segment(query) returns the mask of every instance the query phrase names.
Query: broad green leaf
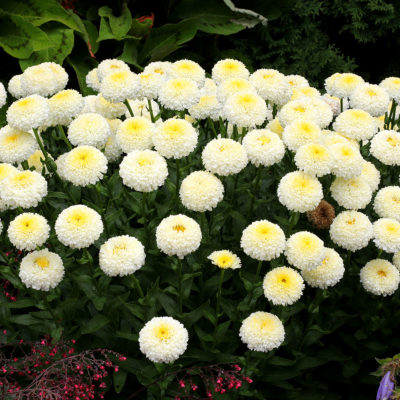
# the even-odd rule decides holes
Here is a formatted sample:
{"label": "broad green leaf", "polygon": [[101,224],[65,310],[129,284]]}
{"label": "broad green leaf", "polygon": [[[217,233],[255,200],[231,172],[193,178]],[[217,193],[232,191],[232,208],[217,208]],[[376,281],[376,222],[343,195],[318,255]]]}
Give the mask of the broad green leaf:
{"label": "broad green leaf", "polygon": [[102,328],[110,322],[108,318],[103,315],[99,314],[97,314],[85,324],[82,326],[81,330],[82,334],[85,334],[94,333]]}
{"label": "broad green leaf", "polygon": [[33,51],[37,51],[45,49],[51,46],[51,42],[45,33],[41,29],[36,27],[24,19],[18,16],[12,16],[5,13],[0,10],[0,46],[8,53],[12,56],[18,58],[27,58],[31,55]]}
{"label": "broad green leaf", "polygon": [[112,39],[121,40],[125,38],[128,32],[131,27],[132,22],[132,18],[130,12],[128,8],[125,3],[121,15],[117,17],[113,15],[111,8],[106,6],[101,7],[98,12],[101,19],[100,25],[99,34],[97,41]]}
{"label": "broad green leaf", "polygon": [[2,0],[0,4],[0,9],[1,9],[13,15],[23,17],[26,22],[38,26],[51,21],[56,21],[72,29],[80,32],[84,32],[84,25],[78,16],[71,11],[64,9],[58,1],[54,0]]}
{"label": "broad green leaf", "polygon": [[125,385],[126,380],[128,375],[127,372],[121,369],[120,368],[118,372],[115,372],[114,370],[113,377],[113,382],[114,388],[116,393],[120,393]]}

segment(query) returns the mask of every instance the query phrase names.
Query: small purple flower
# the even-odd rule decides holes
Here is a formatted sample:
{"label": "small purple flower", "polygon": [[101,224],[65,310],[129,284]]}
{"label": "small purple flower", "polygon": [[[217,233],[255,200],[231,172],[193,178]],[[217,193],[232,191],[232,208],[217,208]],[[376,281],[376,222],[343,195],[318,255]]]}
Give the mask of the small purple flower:
{"label": "small purple flower", "polygon": [[394,383],[391,379],[390,377],[391,373],[389,370],[383,377],[380,383],[379,389],[378,390],[376,400],[386,400],[390,399],[390,397],[394,389]]}

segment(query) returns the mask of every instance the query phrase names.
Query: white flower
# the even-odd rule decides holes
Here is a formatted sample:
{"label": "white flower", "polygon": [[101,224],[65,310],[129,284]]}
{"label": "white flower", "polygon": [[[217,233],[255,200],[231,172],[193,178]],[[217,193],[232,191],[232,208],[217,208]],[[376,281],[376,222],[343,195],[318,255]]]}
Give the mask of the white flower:
{"label": "white flower", "polygon": [[400,221],[400,186],[388,186],[383,188],[378,191],[374,200],[374,209],[377,214],[382,218],[392,218]]}
{"label": "white flower", "polygon": [[343,143],[339,143],[328,147],[333,159],[331,170],[334,175],[348,179],[357,177],[361,174],[364,161],[358,149],[352,145]]}
{"label": "white flower", "polygon": [[7,232],[10,241],[18,250],[33,250],[38,246],[44,245],[49,236],[50,228],[46,219],[41,215],[33,213],[23,213],[20,214],[10,222]]}
{"label": "white flower", "polygon": [[152,122],[148,119],[144,117],[138,116],[128,118],[120,124],[116,133],[116,140],[123,152],[128,153],[134,150],[141,150],[150,149],[153,147],[153,143],[152,138],[154,130],[154,126]]}
{"label": "white flower", "polygon": [[103,176],[107,171],[107,158],[101,151],[91,146],[78,146],[67,153],[60,166],[62,176],[67,180],[78,186],[86,186],[92,184],[94,184],[103,178]]}
{"label": "white flower", "polygon": [[143,72],[138,75],[139,82],[138,97],[144,97],[147,104],[147,99],[154,99],[158,97],[159,91],[161,87],[165,81],[165,75],[162,75],[155,72]]}
{"label": "white flower", "polygon": [[52,70],[47,66],[49,65],[40,64],[26,68],[21,77],[21,87],[23,87],[26,95],[38,95],[46,97],[51,95],[57,92],[57,83],[56,78]]}
{"label": "white flower", "polygon": [[249,72],[245,66],[241,61],[232,59],[225,59],[219,61],[213,66],[212,71],[212,79],[218,84],[229,78],[239,78],[248,79],[249,75]]}
{"label": "white flower", "polygon": [[283,343],[285,336],[284,326],[283,325],[279,318],[272,314],[265,312],[260,311],[250,314],[242,323],[239,333],[242,341],[247,345],[250,350],[265,352],[270,351],[278,347]]}
{"label": "white flower", "polygon": [[283,74],[276,70],[272,69],[260,69],[251,74],[249,79],[256,89],[258,94],[264,99],[278,105],[283,105],[289,101],[292,94],[292,88],[287,79]]}
{"label": "white flower", "polygon": [[322,200],[323,196],[322,186],[318,179],[301,171],[297,171],[286,174],[279,183],[277,192],[279,201],[282,204],[290,210],[300,212],[310,211],[316,208],[320,201]]}
{"label": "white flower", "polygon": [[286,79],[292,88],[296,88],[307,87],[309,86],[309,81],[308,83],[307,79],[300,75],[297,75],[294,74],[290,75],[286,75]]}
{"label": "white flower", "polygon": [[100,91],[102,95],[107,101],[114,102],[122,102],[130,98],[135,98],[139,92],[139,88],[140,82],[138,76],[134,73],[128,70],[113,72],[106,75],[102,80],[100,86]]}
{"label": "white flower", "polygon": [[331,194],[334,200],[341,206],[347,209],[354,209],[352,210],[364,209],[370,202],[372,198],[372,191],[370,186],[365,179],[360,177],[349,179],[339,177],[334,180],[330,188]]}
{"label": "white flower", "polygon": [[367,246],[373,234],[372,224],[366,215],[360,212],[354,211],[343,211],[335,217],[330,227],[330,237],[334,243],[343,248],[353,252],[361,249]]}
{"label": "white flower", "polygon": [[205,77],[205,72],[203,68],[197,63],[193,61],[187,59],[183,59],[173,62],[169,69],[169,75],[173,78],[186,78],[195,81],[199,88],[204,85]]}
{"label": "white flower", "polygon": [[62,90],[66,87],[69,78],[67,73],[64,68],[60,65],[54,62],[47,62],[40,64],[42,65],[49,68],[53,74],[55,81],[55,92],[57,92]]}
{"label": "white flower", "polygon": [[284,250],[286,241],[284,232],[278,225],[266,220],[262,220],[254,222],[245,228],[242,234],[240,244],[246,254],[251,257],[260,261],[269,261],[280,256]]}
{"label": "white flower", "polygon": [[94,210],[82,204],[78,204],[65,209],[59,214],[55,223],[55,229],[58,240],[66,246],[78,249],[88,247],[98,239],[103,231],[103,224],[100,215]]}
{"label": "white flower", "polygon": [[[128,100],[128,102],[132,110],[135,117],[144,117],[150,120],[151,120],[151,116],[147,99],[143,99],[145,100]],[[154,117],[158,115],[160,111],[160,109],[158,103],[153,100],[151,100],[150,105],[151,103],[151,107],[153,114]],[[129,111],[126,111],[125,117],[130,118],[131,116],[129,112]]]}
{"label": "white flower", "polygon": [[393,130],[383,130],[376,134],[371,141],[370,149],[370,153],[377,159],[386,165],[400,165],[400,133]]}
{"label": "white flower", "polygon": [[64,266],[61,257],[57,254],[44,249],[39,251],[34,251],[26,255],[21,261],[19,273],[19,276],[22,282],[29,288],[37,290],[48,291],[58,285],[64,277]]}
{"label": "white flower", "polygon": [[95,113],[80,114],[69,126],[68,131],[68,138],[72,144],[77,146],[82,145],[93,146],[99,148],[104,146],[111,132],[110,127],[106,119],[100,115]]}
{"label": "white flower", "polygon": [[58,92],[54,95],[48,100],[49,110],[49,119],[48,126],[65,125],[69,125],[74,117],[81,111],[84,106],[85,102],[83,98],[80,93],[75,90],[69,89]]}
{"label": "white flower", "polygon": [[360,280],[365,290],[376,295],[388,296],[393,294],[397,290],[400,280],[400,275],[399,270],[388,261],[383,259],[375,259],[368,262],[360,271]]}
{"label": "white flower", "polygon": [[345,111],[338,115],[333,125],[333,129],[338,132],[349,138],[360,140],[366,140],[370,139],[374,136],[377,131],[377,125],[373,117],[365,111],[358,109],[350,109]]}
{"label": "white flower", "polygon": [[86,81],[87,86],[92,89],[96,92],[99,92],[100,90],[100,82],[97,73],[97,68],[94,68],[88,72],[85,79]]}
{"label": "white flower", "polygon": [[243,146],[238,142],[231,139],[223,138],[218,138],[210,141],[203,150],[202,155],[202,161],[206,170],[219,175],[224,176],[236,174],[246,167],[248,160],[246,152]]}
{"label": "white flower", "polygon": [[345,270],[343,260],[340,256],[334,249],[326,248],[325,258],[319,266],[311,270],[302,270],[301,273],[303,277],[307,284],[313,287],[324,289],[336,285],[343,277]]}
{"label": "white flower", "polygon": [[25,208],[36,207],[41,200],[47,195],[47,182],[42,175],[34,171],[27,170],[27,171],[16,172],[9,175],[4,180],[0,181],[0,194],[1,198],[6,204],[12,208],[16,208],[18,207]]}
{"label": "white flower", "polygon": [[297,151],[295,157],[295,162],[297,167],[301,170],[310,175],[314,175],[318,177],[329,174],[331,172],[332,164],[333,160],[329,150],[324,146],[320,144],[313,143],[309,143],[300,147]]}
{"label": "white flower", "polygon": [[147,150],[134,150],[125,156],[121,163],[119,172],[124,184],[138,191],[145,192],[150,192],[156,190],[163,185],[165,180],[168,175],[168,171],[167,164],[164,158],[155,151]]}
{"label": "white flower", "polygon": [[304,287],[304,280],[298,272],[291,268],[283,266],[283,267],[274,268],[265,275],[263,282],[263,288],[265,297],[275,305],[290,305],[295,303],[302,295]]}
{"label": "white flower", "polygon": [[175,255],[182,259],[185,256],[197,250],[200,245],[202,234],[199,224],[193,219],[181,214],[173,215],[163,219],[156,229],[156,239],[158,248],[167,255],[171,256]]}
{"label": "white flower", "polygon": [[360,177],[366,181],[369,185],[372,191],[373,192],[374,192],[378,189],[380,182],[380,174],[379,170],[375,167],[375,165],[370,162],[364,160],[362,170]]}
{"label": "white flower", "polygon": [[281,161],[285,152],[285,148],[283,143],[279,136],[267,129],[256,129],[247,133],[243,139],[243,146],[251,163],[257,167],[261,165],[265,167],[270,166]]}
{"label": "white flower", "polygon": [[263,123],[266,119],[268,111],[264,100],[257,94],[247,91],[234,94],[228,98],[223,107],[222,113],[227,120],[232,124],[242,127],[254,127]]}
{"label": "white flower", "polygon": [[26,94],[22,86],[21,85],[21,80],[22,74],[18,74],[20,75],[14,75],[10,80],[8,83],[8,90],[11,95],[15,98],[17,99],[26,96]]}
{"label": "white flower", "polygon": [[301,118],[298,118],[285,127],[282,136],[284,142],[289,149],[293,151],[297,151],[302,145],[309,143],[318,143],[321,139],[321,130],[317,124],[313,121]]}
{"label": "white flower", "polygon": [[97,76],[100,83],[102,82],[102,81],[108,74],[117,72],[130,71],[129,67],[124,61],[116,59],[106,59],[99,63],[99,64],[97,68]]}
{"label": "white flower", "polygon": [[159,94],[159,100],[162,105],[167,108],[180,111],[188,109],[198,103],[200,97],[200,93],[196,82],[190,79],[184,78],[176,78],[167,80],[161,87]]}
{"label": "white flower", "polygon": [[314,97],[319,98],[321,95],[319,91],[315,88],[311,87],[302,87],[298,88],[293,88],[293,92],[291,97],[290,100],[296,100],[302,98],[310,98]]}
{"label": "white flower", "polygon": [[7,122],[12,127],[24,131],[28,131],[31,129],[39,127],[46,124],[49,114],[49,109],[48,100],[38,95],[32,95],[21,99],[20,99],[11,104],[7,111]]}
{"label": "white flower", "polygon": [[373,240],[375,244],[378,248],[383,250],[388,253],[395,253],[400,251],[400,222],[394,219],[390,218],[381,218],[374,222],[373,227]]}
{"label": "white flower", "polygon": [[215,121],[218,120],[221,114],[222,106],[215,95],[202,95],[200,98],[198,103],[193,106],[189,110],[189,114],[195,119],[203,119],[210,118]]}
{"label": "white flower", "polygon": [[151,361],[157,363],[169,363],[174,361],[180,357],[186,350],[188,341],[188,332],[182,323],[170,317],[155,317],[148,321],[139,333],[139,343],[140,351]]}
{"label": "white flower", "polygon": [[375,85],[365,83],[358,86],[352,93],[350,97],[350,104],[352,108],[356,108],[361,109],[367,112],[373,116],[373,117],[377,117],[384,114],[386,111],[390,102],[389,96],[386,90],[376,85]]}
{"label": "white flower", "polygon": [[105,99],[101,93],[96,96],[95,105],[94,103],[95,108],[94,112],[95,112],[101,115],[105,118],[109,119],[118,118],[125,114],[127,110],[127,108],[124,103],[120,102],[110,102]]}
{"label": "white flower", "polygon": [[320,265],[325,257],[326,251],[323,241],[316,235],[307,231],[302,231],[294,234],[289,237],[286,243],[286,247],[285,254],[288,262],[292,265],[301,270],[311,270]]}
{"label": "white flower", "polygon": [[18,163],[23,161],[29,158],[37,149],[38,145],[33,135],[29,133],[13,128],[7,125],[0,129],[0,161],[8,163]]}
{"label": "white flower", "polygon": [[215,251],[210,254],[207,258],[210,259],[212,263],[222,269],[236,269],[241,268],[241,261],[239,257],[235,254],[228,250],[218,250],[220,251]]}
{"label": "white flower", "polygon": [[326,88],[328,93],[340,98],[350,97],[354,90],[360,85],[364,83],[364,80],[359,76],[355,74],[351,73],[342,73],[344,74],[339,74],[335,76],[329,84],[326,81]]}
{"label": "white flower", "polygon": [[216,89],[216,94],[219,101],[224,104],[229,97],[234,94],[241,92],[248,92],[257,93],[255,88],[249,80],[241,78],[229,78],[225,80],[219,84]]}
{"label": "white flower", "polygon": [[386,90],[390,97],[390,98],[394,100],[398,103],[400,102],[400,78],[396,77],[389,77],[383,80],[382,80],[379,86]]}
{"label": "white flower", "polygon": [[142,267],[145,261],[145,253],[143,244],[132,236],[124,235],[122,236],[116,236],[109,239],[100,247],[99,256],[99,263],[100,267],[105,274],[112,277],[117,276],[125,276],[133,273]]}
{"label": "white flower", "polygon": [[195,211],[203,212],[207,210],[210,211],[216,207],[223,198],[224,194],[224,187],[221,181],[211,173],[206,171],[195,171],[184,178],[180,188],[179,194],[183,205],[190,210]]}
{"label": "white flower", "polygon": [[169,158],[179,159],[188,155],[194,150],[197,144],[198,134],[194,127],[187,120],[175,118],[171,118],[158,125],[156,128],[153,135],[153,142],[156,150],[164,157]]}

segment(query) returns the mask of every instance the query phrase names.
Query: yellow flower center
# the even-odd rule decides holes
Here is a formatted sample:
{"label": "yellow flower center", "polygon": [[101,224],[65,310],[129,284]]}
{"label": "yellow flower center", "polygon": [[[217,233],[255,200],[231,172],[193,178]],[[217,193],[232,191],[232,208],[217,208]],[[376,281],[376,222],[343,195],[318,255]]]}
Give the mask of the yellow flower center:
{"label": "yellow flower center", "polygon": [[165,341],[170,339],[172,335],[172,333],[169,326],[166,324],[160,324],[159,326],[155,328],[155,336],[162,341]]}
{"label": "yellow flower center", "polygon": [[390,136],[385,140],[393,147],[397,146],[399,143],[398,139],[391,136]]}
{"label": "yellow flower center", "polygon": [[20,228],[24,233],[31,232],[33,231],[36,224],[35,223],[35,219],[30,216],[29,216],[22,218],[20,221]]}
{"label": "yellow flower center", "polygon": [[346,84],[352,84],[356,82],[356,77],[354,76],[346,76],[343,78],[343,82]]}
{"label": "yellow flower center", "polygon": [[351,219],[346,221],[346,222],[348,225],[352,225],[355,224],[356,220],[357,219],[353,218]]}
{"label": "yellow flower center", "polygon": [[400,203],[400,198],[397,196],[393,196],[392,199],[392,201],[396,203]]}
{"label": "yellow flower center", "polygon": [[360,110],[351,110],[351,114],[353,117],[358,119],[365,118],[366,116],[365,112],[364,112]]}
{"label": "yellow flower center", "polygon": [[306,111],[305,107],[301,106],[298,106],[294,108],[294,111],[297,112],[304,113]]}
{"label": "yellow flower center", "polygon": [[127,125],[128,133],[131,134],[136,135],[142,130],[145,128],[145,124],[143,121],[137,120],[131,120],[133,121],[129,121]]}
{"label": "yellow flower center", "polygon": [[18,134],[14,133],[15,134],[8,135],[4,140],[4,144],[9,144],[14,143],[18,140],[19,136]]}
{"label": "yellow flower center", "polygon": [[227,62],[226,64],[225,62],[224,68],[229,71],[233,71],[238,70],[238,67],[235,63],[231,62]]}
{"label": "yellow flower center", "polygon": [[114,245],[113,251],[113,255],[120,255],[120,253],[126,251],[127,248],[125,244],[120,244],[115,246]]}
{"label": "yellow flower center", "polygon": [[164,125],[164,132],[172,138],[183,135],[185,131],[184,128],[179,121],[171,121]]}
{"label": "yellow flower center", "polygon": [[65,90],[56,94],[51,98],[54,100],[64,100],[72,95],[72,91],[71,93],[69,90]]}
{"label": "yellow flower center", "polygon": [[127,71],[120,71],[122,72],[117,72],[112,74],[111,77],[110,77],[113,82],[120,83],[127,79]]}
{"label": "yellow flower center", "polygon": [[372,97],[374,96],[378,96],[377,95],[376,91],[372,89],[368,89],[367,92],[368,95]]}
{"label": "yellow flower center", "polygon": [[149,80],[152,76],[152,74],[150,73],[146,74],[142,74],[139,76],[141,80]]}
{"label": "yellow flower center", "polygon": [[162,68],[157,68],[153,70],[155,71],[154,72],[159,74],[162,75],[165,73],[164,70],[160,69]]}
{"label": "yellow flower center", "polygon": [[386,230],[391,233],[397,233],[399,230],[399,226],[394,224],[395,223],[388,223],[386,226]]}
{"label": "yellow flower center", "polygon": [[387,275],[386,271],[385,271],[382,269],[381,269],[377,271],[377,273],[379,276],[386,277]]}
{"label": "yellow flower center", "polygon": [[29,185],[32,181],[32,176],[29,170],[24,172],[16,173],[13,178],[14,183],[15,183],[20,186],[24,186]]}
{"label": "yellow flower center", "polygon": [[67,220],[68,222],[76,227],[81,227],[85,225],[87,221],[87,216],[84,212],[80,211],[76,211],[72,213]]}
{"label": "yellow flower center", "polygon": [[23,108],[27,108],[27,107],[31,106],[34,101],[32,98],[26,98],[21,100],[16,103],[19,107]]}
{"label": "yellow flower center", "polygon": [[262,146],[266,144],[269,144],[271,141],[270,137],[265,136],[261,136],[256,140],[260,141]]}
{"label": "yellow flower center", "polygon": [[50,263],[47,257],[43,256],[35,259],[34,263],[39,267],[43,269],[48,267]]}
{"label": "yellow flower center", "polygon": [[228,268],[232,266],[233,262],[233,258],[230,254],[226,253],[225,254],[221,254],[216,260],[216,263],[218,267],[223,268]]}
{"label": "yellow flower center", "polygon": [[255,101],[254,97],[248,94],[247,94],[240,96],[238,100],[238,104],[239,104],[245,107],[248,107],[254,104],[255,102]]}
{"label": "yellow flower center", "polygon": [[179,224],[172,227],[174,228],[171,228],[177,232],[183,232],[187,229],[182,225]]}
{"label": "yellow flower center", "polygon": [[344,146],[341,150],[342,155],[347,157],[352,155],[352,153],[351,149],[345,147]]}
{"label": "yellow flower center", "polygon": [[153,160],[148,157],[149,156],[143,155],[138,157],[137,161],[139,165],[139,166],[143,166],[152,165],[153,164]]}

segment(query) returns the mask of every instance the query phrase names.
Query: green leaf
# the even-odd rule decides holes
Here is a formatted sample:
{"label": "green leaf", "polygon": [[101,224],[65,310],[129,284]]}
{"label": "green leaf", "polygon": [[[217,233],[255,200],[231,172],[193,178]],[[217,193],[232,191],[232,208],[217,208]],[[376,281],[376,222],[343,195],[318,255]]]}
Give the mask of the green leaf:
{"label": "green leaf", "polygon": [[55,0],[3,0],[0,4],[0,9],[6,11],[12,15],[20,16],[24,18],[26,22],[30,23],[36,26],[38,26],[51,21],[56,21],[76,31],[83,32],[84,28],[83,24],[79,17],[74,13],[63,8],[59,2]]}
{"label": "green leaf", "polygon": [[103,315],[99,314],[97,314],[90,320],[85,324],[82,326],[81,330],[82,334],[85,334],[94,333],[102,328],[109,323],[109,322],[108,318]]}
{"label": "green leaf", "polygon": [[112,39],[121,40],[125,38],[127,34],[131,27],[132,22],[132,18],[128,8],[125,3],[124,5],[121,16],[117,17],[113,15],[111,8],[106,6],[101,7],[98,12],[101,19],[98,39],[97,40],[98,42],[103,40]]}
{"label": "green leaf", "polygon": [[128,373],[120,368],[118,372],[115,372],[114,370],[113,377],[113,382],[114,388],[116,393],[120,393],[125,385]]}
{"label": "green leaf", "polygon": [[0,10],[0,46],[8,53],[12,56],[18,58],[26,58],[30,57],[33,51],[39,51],[48,48],[51,44],[50,40],[44,32],[27,21],[25,19],[18,16],[12,16]]}

